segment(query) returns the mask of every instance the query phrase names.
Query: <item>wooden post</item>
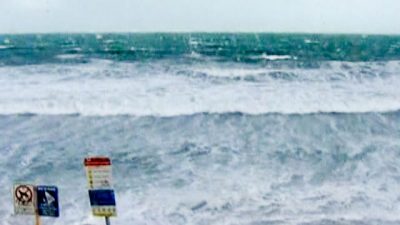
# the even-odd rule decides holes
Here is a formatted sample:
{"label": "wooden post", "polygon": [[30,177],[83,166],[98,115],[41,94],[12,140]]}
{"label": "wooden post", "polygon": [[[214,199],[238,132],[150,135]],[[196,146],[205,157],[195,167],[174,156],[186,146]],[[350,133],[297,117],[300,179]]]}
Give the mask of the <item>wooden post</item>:
{"label": "wooden post", "polygon": [[35,225],[41,225],[41,221],[39,213],[38,205],[37,192],[37,186],[35,186],[34,189],[35,195],[34,193],[35,198],[34,196],[35,212]]}
{"label": "wooden post", "polygon": [[37,210],[36,209],[35,218],[35,225],[41,225],[41,222],[40,217]]}
{"label": "wooden post", "polygon": [[110,218],[109,217],[105,217],[106,225],[111,225],[110,220]]}

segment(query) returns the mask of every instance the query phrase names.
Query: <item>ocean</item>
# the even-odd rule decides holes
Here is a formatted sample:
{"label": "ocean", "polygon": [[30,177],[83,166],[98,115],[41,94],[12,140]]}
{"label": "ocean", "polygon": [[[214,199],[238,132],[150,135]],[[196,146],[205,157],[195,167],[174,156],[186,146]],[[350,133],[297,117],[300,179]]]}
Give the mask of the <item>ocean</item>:
{"label": "ocean", "polygon": [[16,182],[58,185],[61,211],[58,219],[43,218],[43,224],[62,225],[91,225],[104,224],[104,219],[91,216],[83,159],[88,156],[99,155],[110,156],[113,164],[113,181],[116,194],[118,216],[110,220],[112,224],[125,225],[400,225],[400,36],[361,35],[230,33],[136,33],[130,34],[52,34],[0,35],[0,211],[1,225],[33,225],[33,217],[13,215],[12,185]]}

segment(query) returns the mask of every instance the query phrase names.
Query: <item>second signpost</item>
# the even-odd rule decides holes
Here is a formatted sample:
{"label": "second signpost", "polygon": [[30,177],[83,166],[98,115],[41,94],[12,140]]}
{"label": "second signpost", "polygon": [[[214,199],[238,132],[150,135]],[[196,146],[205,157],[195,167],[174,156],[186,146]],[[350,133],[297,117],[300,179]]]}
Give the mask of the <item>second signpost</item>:
{"label": "second signpost", "polygon": [[92,212],[94,216],[98,216],[105,217],[106,225],[110,225],[110,217],[116,216],[116,204],[114,191],[112,186],[112,182],[111,161],[108,157],[89,157],[84,159],[84,164],[86,169],[86,173],[88,182],[88,189],[90,201],[90,204],[92,208]]}

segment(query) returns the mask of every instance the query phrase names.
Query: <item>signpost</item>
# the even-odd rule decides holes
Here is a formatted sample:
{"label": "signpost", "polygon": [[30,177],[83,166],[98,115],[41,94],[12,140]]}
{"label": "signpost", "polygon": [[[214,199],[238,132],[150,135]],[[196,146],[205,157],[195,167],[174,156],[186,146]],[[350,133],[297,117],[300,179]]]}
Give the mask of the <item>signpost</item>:
{"label": "signpost", "polygon": [[13,189],[14,205],[14,210],[15,214],[24,215],[35,215],[35,224],[40,225],[40,216],[44,216],[57,217],[59,216],[58,191],[57,187],[53,186],[36,186],[28,184],[16,184]]}
{"label": "signpost", "polygon": [[89,193],[90,203],[92,208],[92,212],[94,216],[105,216],[106,224],[109,225],[110,223],[109,217],[116,216],[116,204],[114,191],[112,187],[111,174],[111,160],[106,157],[92,157],[88,158],[85,158],[84,163],[86,169],[86,173],[88,182]]}

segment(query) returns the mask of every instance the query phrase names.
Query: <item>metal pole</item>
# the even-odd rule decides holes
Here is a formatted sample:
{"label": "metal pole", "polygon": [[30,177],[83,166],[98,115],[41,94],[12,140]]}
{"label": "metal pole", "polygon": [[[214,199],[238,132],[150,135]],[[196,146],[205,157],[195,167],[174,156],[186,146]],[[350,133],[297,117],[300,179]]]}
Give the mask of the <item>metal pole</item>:
{"label": "metal pole", "polygon": [[106,225],[111,225],[110,220],[110,218],[109,217],[105,217]]}

